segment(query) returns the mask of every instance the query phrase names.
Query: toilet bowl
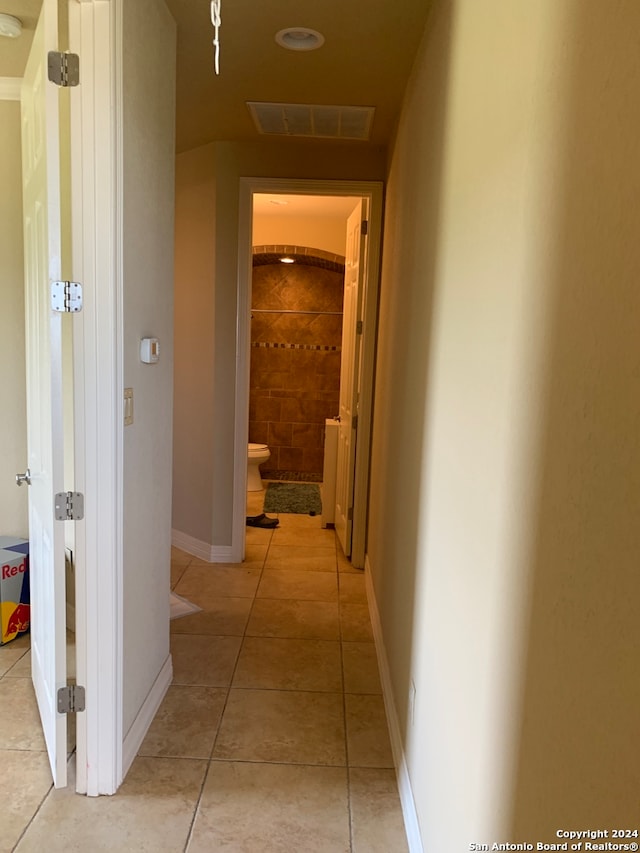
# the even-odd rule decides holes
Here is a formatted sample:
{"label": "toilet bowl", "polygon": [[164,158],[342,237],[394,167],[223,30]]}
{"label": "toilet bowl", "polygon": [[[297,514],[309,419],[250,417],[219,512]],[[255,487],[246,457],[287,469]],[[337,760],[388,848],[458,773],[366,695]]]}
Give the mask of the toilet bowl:
{"label": "toilet bowl", "polygon": [[267,445],[255,443],[248,443],[248,464],[247,491],[255,491],[262,490],[263,486],[259,466],[270,458],[270,451]]}

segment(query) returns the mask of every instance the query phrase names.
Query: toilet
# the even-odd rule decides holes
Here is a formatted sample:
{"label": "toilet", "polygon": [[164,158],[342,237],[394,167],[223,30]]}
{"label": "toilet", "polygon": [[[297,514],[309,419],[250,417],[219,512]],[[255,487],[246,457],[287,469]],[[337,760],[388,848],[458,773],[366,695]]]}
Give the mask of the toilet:
{"label": "toilet", "polygon": [[248,464],[247,491],[257,491],[262,490],[263,486],[259,466],[268,460],[271,454],[268,446],[264,444],[254,443],[248,443]]}

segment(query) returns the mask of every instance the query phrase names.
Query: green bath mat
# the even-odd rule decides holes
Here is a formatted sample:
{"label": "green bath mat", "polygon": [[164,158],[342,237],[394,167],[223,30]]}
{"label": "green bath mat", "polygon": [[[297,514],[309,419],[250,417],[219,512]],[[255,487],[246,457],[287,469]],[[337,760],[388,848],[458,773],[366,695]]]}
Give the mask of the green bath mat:
{"label": "green bath mat", "polygon": [[319,486],[316,484],[273,482],[268,484],[264,501],[264,512],[319,515],[322,511],[322,506]]}

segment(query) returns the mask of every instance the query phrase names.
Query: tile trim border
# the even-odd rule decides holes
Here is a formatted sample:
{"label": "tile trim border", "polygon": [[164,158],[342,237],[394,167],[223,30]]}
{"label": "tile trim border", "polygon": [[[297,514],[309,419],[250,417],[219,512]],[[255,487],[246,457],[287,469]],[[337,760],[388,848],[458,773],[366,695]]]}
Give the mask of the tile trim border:
{"label": "tile trim border", "polygon": [[305,344],[297,344],[274,342],[260,342],[256,341],[251,343],[251,348],[274,348],[315,351],[332,352],[342,352],[342,347],[341,346]]}
{"label": "tile trim border", "polygon": [[169,653],[145,700],[123,740],[122,759],[123,779],[125,778],[134,760],[148,730],[173,679],[172,657]]}
{"label": "tile trim border", "polygon": [[402,742],[398,717],[393,696],[389,665],[383,638],[381,622],[373,585],[370,563],[368,553],[365,557],[365,582],[368,605],[372,626],[388,725],[401,805],[410,853],[424,853],[416,807]]}

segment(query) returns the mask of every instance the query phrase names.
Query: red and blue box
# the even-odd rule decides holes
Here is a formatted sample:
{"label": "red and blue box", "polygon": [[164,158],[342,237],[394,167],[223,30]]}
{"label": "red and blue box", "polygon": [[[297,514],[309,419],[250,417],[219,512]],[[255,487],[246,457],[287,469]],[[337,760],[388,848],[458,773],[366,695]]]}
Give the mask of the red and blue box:
{"label": "red and blue box", "polygon": [[0,536],[0,645],[6,644],[20,634],[29,630],[30,618],[29,555],[29,541],[7,536]]}

